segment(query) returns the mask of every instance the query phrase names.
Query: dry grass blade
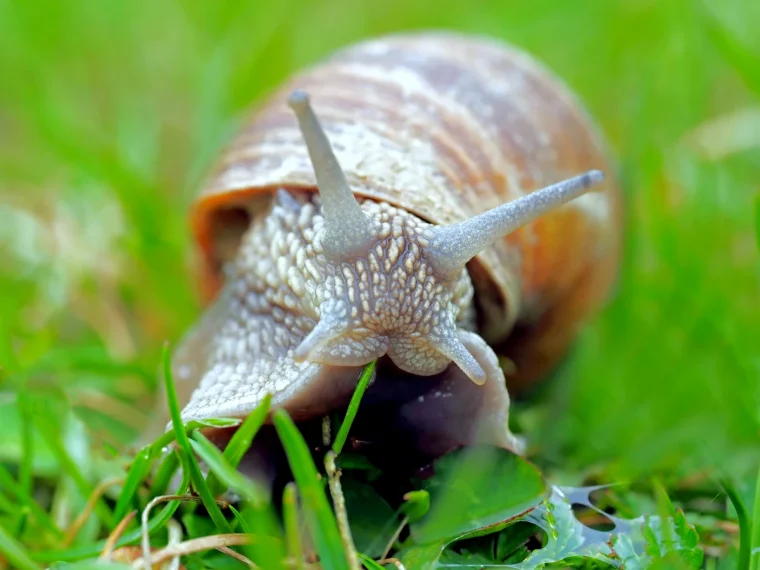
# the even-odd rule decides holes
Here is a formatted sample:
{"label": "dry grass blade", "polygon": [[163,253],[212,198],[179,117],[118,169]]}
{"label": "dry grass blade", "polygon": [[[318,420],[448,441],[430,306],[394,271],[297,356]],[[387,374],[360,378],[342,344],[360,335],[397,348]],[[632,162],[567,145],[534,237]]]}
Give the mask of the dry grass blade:
{"label": "dry grass blade", "polygon": [[136,515],[138,511],[134,510],[123,517],[114,529],[109,535],[104,546],[99,559],[106,560],[110,560],[111,555],[119,539],[130,522]]}
{"label": "dry grass blade", "polygon": [[239,561],[244,564],[250,568],[260,568],[250,560],[250,559],[226,546],[222,546],[215,549],[220,552],[229,556]]}
{"label": "dry grass blade", "polygon": [[81,529],[87,521],[96,507],[97,503],[108,488],[114,485],[120,484],[124,482],[124,478],[113,478],[101,482],[93,491],[83,509],[71,524],[66,532],[63,542],[64,547],[70,546]]}
{"label": "dry grass blade", "polygon": [[[176,520],[172,519],[167,523],[168,531],[168,542],[167,546],[174,546],[182,542],[183,534],[181,525]],[[168,570],[180,570],[180,556],[178,555],[171,559]]]}
{"label": "dry grass blade", "polygon": [[148,521],[150,512],[153,507],[161,503],[173,501],[200,501],[199,497],[192,495],[165,495],[157,497],[150,501],[144,510],[141,517],[142,541],[143,560],[145,560],[145,568],[151,568],[151,559]]}
{"label": "dry grass blade", "polygon": [[334,509],[340,535],[345,551],[347,554],[350,567],[353,570],[360,570],[361,566],[353,540],[348,519],[348,514],[346,509],[345,500],[340,482],[340,472],[336,467],[335,462],[336,454],[330,450],[325,457],[325,464],[330,491],[333,501]]}
{"label": "dry grass blade", "polygon": [[159,564],[167,560],[201,551],[239,545],[244,545],[251,544],[253,540],[252,535],[236,533],[237,534],[223,534],[203,537],[192,539],[176,544],[169,545],[149,556],[151,559],[141,558],[133,562],[132,567],[136,569],[149,568],[153,565]]}
{"label": "dry grass blade", "polygon": [[407,570],[403,564],[399,559],[395,558],[384,558],[380,560],[379,559],[378,564],[382,565],[391,564],[400,570]]}
{"label": "dry grass blade", "polygon": [[327,415],[322,418],[322,442],[325,447],[330,446],[332,439],[332,433],[331,422],[330,417]]}
{"label": "dry grass blade", "polygon": [[398,540],[401,533],[408,523],[409,521],[408,517],[404,517],[397,529],[387,543],[382,555],[381,554],[381,559],[385,559],[388,555],[396,542]]}
{"label": "dry grass blade", "polygon": [[760,146],[760,108],[753,106],[731,112],[705,121],[690,131],[681,140],[692,147],[695,151],[708,160],[717,161],[738,153],[745,152]]}

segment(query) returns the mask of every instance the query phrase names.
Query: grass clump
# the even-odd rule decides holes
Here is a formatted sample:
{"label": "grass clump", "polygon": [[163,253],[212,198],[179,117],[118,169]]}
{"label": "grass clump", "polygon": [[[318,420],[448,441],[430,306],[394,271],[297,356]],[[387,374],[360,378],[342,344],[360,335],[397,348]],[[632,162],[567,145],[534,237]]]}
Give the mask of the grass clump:
{"label": "grass clump", "polygon": [[[267,416],[268,403],[244,421],[225,418],[181,425],[141,448],[137,437],[153,419],[162,343],[179,337],[198,317],[200,305],[192,283],[192,246],[185,215],[208,169],[251,105],[295,70],[352,41],[394,31],[440,27],[501,37],[536,55],[572,86],[606,133],[619,160],[627,211],[624,266],[614,303],[586,329],[568,361],[530,402],[515,404],[514,420],[530,439],[530,455],[550,490],[621,481],[631,483],[606,490],[596,506],[627,521],[647,514],[663,522],[648,528],[676,533],[653,546],[634,532],[621,532],[616,545],[633,563],[669,564],[666,544],[683,543],[681,564],[694,564],[691,528],[696,529],[705,567],[718,569],[760,565],[759,432],[759,255],[760,44],[756,32],[760,16],[756,2],[563,2],[555,0],[515,3],[360,2],[349,9],[339,0],[207,4],[201,1],[52,3],[0,2],[0,336],[0,568],[37,568],[70,562],[70,568],[106,567],[102,552],[125,556],[122,566],[144,557],[143,539],[170,561],[179,548],[200,549],[181,556],[185,568],[246,567],[240,555],[265,567],[311,565],[314,550],[339,564],[355,564],[345,553],[345,533],[328,502],[329,482],[320,453],[307,453],[285,415],[276,420],[298,462],[300,478],[274,499],[233,470]],[[428,563],[520,564],[564,550],[522,520],[484,534],[430,544],[409,542],[423,517],[426,488],[412,481],[393,500],[384,495],[384,474],[345,447],[350,417],[331,443],[360,564],[375,569],[382,558],[399,556],[407,568]],[[579,535],[578,518],[556,516],[565,506],[551,496],[532,508],[536,520],[569,540]],[[202,436],[205,428],[236,428],[238,434],[221,454]],[[318,540],[303,527],[305,508],[312,508],[312,527],[328,525]],[[242,497],[242,503],[216,504],[225,490]],[[576,564],[601,564],[599,551]],[[373,532],[379,545],[359,543]]]}

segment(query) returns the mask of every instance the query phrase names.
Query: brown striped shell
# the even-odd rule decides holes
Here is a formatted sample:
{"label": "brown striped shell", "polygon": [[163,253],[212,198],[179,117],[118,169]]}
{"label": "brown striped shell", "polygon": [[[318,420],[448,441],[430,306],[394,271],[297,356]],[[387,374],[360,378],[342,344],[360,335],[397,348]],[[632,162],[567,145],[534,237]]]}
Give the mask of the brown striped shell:
{"label": "brown striped shell", "polygon": [[616,276],[621,232],[618,189],[612,167],[597,130],[570,91],[533,58],[498,41],[447,33],[424,33],[392,36],[356,44],[291,79],[260,106],[228,148],[191,212],[193,229],[202,254],[201,285],[207,299],[215,297],[221,285],[223,265],[232,258],[252,216],[268,208],[276,189],[316,191],[314,171],[295,118],[286,105],[287,94],[297,88],[310,92],[317,113],[355,195],[394,205],[437,225],[457,223],[544,186],[591,169],[602,169],[608,176],[599,191],[590,192],[514,232],[479,254],[467,265],[476,291],[479,331],[483,338],[516,363],[516,374],[509,378],[510,388],[520,388],[549,371],[564,354],[583,320],[602,303]]}

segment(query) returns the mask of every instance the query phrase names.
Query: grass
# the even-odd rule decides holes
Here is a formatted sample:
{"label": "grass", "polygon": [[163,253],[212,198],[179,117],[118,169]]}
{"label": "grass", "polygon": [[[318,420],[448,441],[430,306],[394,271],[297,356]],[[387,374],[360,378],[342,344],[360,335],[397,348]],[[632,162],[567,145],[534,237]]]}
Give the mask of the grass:
{"label": "grass", "polygon": [[[658,514],[662,497],[649,482],[658,480],[675,514],[680,508],[698,532],[707,568],[733,568],[748,558],[759,564],[760,339],[760,214],[760,64],[760,6],[751,0],[708,1],[464,2],[320,2],[154,2],[0,2],[0,395],[0,547],[8,567],[33,568],[57,561],[97,557],[119,521],[161,494],[187,495],[191,472],[194,491],[204,490],[205,507],[174,500],[158,507],[151,519],[151,545],[166,545],[168,520],[178,521],[189,540],[257,524],[264,499],[248,500],[237,516],[211,501],[225,485],[240,492],[244,485],[230,473],[250,439],[240,439],[233,453],[214,457],[194,425],[181,427],[153,444],[137,437],[150,420],[160,377],[161,346],[176,341],[198,316],[201,308],[190,277],[193,253],[185,212],[208,169],[247,108],[296,69],[353,40],[398,30],[443,27],[501,37],[537,55],[572,86],[604,129],[619,160],[627,210],[625,259],[616,296],[604,313],[586,327],[571,357],[533,400],[515,404],[515,426],[530,437],[530,456],[550,483],[566,485],[627,481],[604,498],[622,515]],[[313,547],[293,534],[307,502],[316,517],[328,517],[326,476],[313,467],[286,491],[286,522],[257,530],[271,548],[253,544],[237,547],[255,561],[282,550],[292,557]],[[351,527],[386,528],[352,509],[349,479],[376,488],[376,482],[356,459],[343,472]],[[125,484],[108,490],[67,548],[62,539],[101,481],[124,478]],[[223,553],[206,551],[183,558],[188,568],[224,568],[242,564]],[[316,541],[324,555],[341,558],[343,545],[332,532]],[[189,450],[216,461],[212,474],[201,480]],[[295,431],[284,426],[299,466],[307,465]],[[140,516],[125,528],[122,541],[141,541]],[[158,451],[176,438],[186,452],[163,457]],[[472,539],[468,556],[483,555],[485,544]],[[510,534],[493,534],[492,553]],[[245,429],[259,430],[256,417]]]}

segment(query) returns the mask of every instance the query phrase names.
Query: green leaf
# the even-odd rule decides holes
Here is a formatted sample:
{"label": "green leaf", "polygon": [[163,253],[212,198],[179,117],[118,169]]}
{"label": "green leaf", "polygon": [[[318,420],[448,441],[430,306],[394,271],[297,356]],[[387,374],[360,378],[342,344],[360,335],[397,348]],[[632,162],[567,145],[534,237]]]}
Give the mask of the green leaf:
{"label": "green leaf", "polygon": [[373,361],[364,368],[359,378],[358,382],[348,406],[346,414],[337,434],[334,442],[332,448],[335,454],[339,456],[348,437],[349,431],[358,410],[362,398],[375,372],[376,366],[376,361]]}
{"label": "green leaf", "polygon": [[[223,454],[229,464],[233,469],[237,468],[244,455],[249,449],[256,434],[263,424],[269,412],[271,403],[271,395],[267,394],[259,405],[254,409],[237,429],[225,448]],[[226,489],[216,477],[216,474],[212,472],[207,476],[207,483],[213,494],[216,496],[225,491]]]}
{"label": "green leaf", "polygon": [[[473,537],[496,532],[529,514],[542,503],[548,493],[543,477],[535,467],[524,459],[500,448],[490,447],[473,447],[455,451],[438,460],[434,466],[435,474],[426,487],[431,507],[428,513],[411,526],[411,544],[406,546],[399,555],[407,569],[424,570],[439,567],[444,550],[452,543]],[[413,498],[424,508],[425,496],[417,493]]]}
{"label": "green leaf", "polygon": [[499,529],[529,512],[541,503],[547,495],[547,489],[542,476],[534,466],[522,458],[501,448],[491,447],[475,447],[456,451],[445,456],[435,463],[435,474],[426,487],[430,495],[431,508],[428,514],[419,521],[411,525],[411,534],[415,545],[455,540],[471,533],[485,534]]}
{"label": "green leaf", "polygon": [[645,522],[640,530],[646,542],[646,552],[654,559],[662,558],[673,553],[677,553],[678,557],[691,568],[698,568],[702,565],[703,553],[699,546],[698,535],[695,529],[688,523],[682,510],[678,509],[673,517],[666,518],[655,516],[646,517]]}
{"label": "green leaf", "polygon": [[551,495],[544,504],[526,519],[544,530],[548,539],[543,548],[533,551],[523,562],[520,568],[533,569],[546,564],[564,561],[576,557],[584,557],[592,559],[608,561],[612,553],[607,543],[611,536],[609,532],[596,531],[582,524],[574,515],[572,508],[573,503],[590,505],[588,498],[589,489],[562,489],[555,487]]}
{"label": "green leaf", "polygon": [[430,508],[430,494],[426,490],[408,491],[403,497],[406,502],[401,505],[401,510],[406,516],[411,524],[418,521],[427,514]]}
{"label": "green leaf", "polygon": [[450,541],[442,540],[436,543],[419,546],[414,546],[403,549],[399,555],[404,565],[407,570],[431,570],[439,567],[439,560]]}
{"label": "green leaf", "polygon": [[[615,528],[610,531],[598,531],[584,525],[575,517],[572,507],[576,503],[597,510],[590,500],[589,494],[600,487],[576,488],[553,487],[551,496],[538,507],[518,518],[522,521],[519,525],[509,525],[500,532],[495,541],[483,543],[483,536],[469,541],[483,533],[471,532],[457,538],[455,551],[446,549],[456,541],[447,539],[429,545],[408,547],[401,554],[404,563],[409,570],[427,569],[470,565],[507,567],[531,570],[558,563],[569,565],[580,563],[587,565],[593,562],[633,570],[643,570],[656,563],[663,564],[669,561],[686,570],[701,567],[702,555],[694,528],[688,525],[682,511],[676,511],[674,517],[641,517],[631,520],[621,519],[605,513]],[[539,527],[547,534],[544,546],[526,555],[523,543]]]}
{"label": "green leaf", "polygon": [[167,345],[165,345],[162,356],[166,397],[172,423],[178,444],[185,452],[180,458],[181,463],[188,472],[193,486],[200,497],[202,502],[218,529],[223,533],[231,533],[231,529],[208,487],[197,462],[184,425],[181,419],[181,415],[171,371],[170,353]]}
{"label": "green leaf", "polygon": [[675,517],[641,517],[631,520],[621,519],[600,511],[613,523],[615,528],[610,531],[599,531],[587,527],[576,518],[572,509],[572,504],[581,504],[596,510],[589,498],[589,494],[598,487],[580,488],[555,488],[551,496],[542,507],[529,515],[526,520],[544,529],[548,538],[544,547],[533,552],[520,564],[520,568],[531,570],[547,564],[563,562],[578,558],[620,565],[627,570],[645,570],[652,562],[676,556],[686,568],[698,568],[701,564],[702,552],[699,548],[696,531],[686,521],[682,511],[676,511]]}
{"label": "green leaf", "polygon": [[365,483],[348,478],[343,478],[341,484],[351,528],[351,533],[356,549],[372,557],[377,557],[382,555],[387,544],[391,540],[398,525],[397,517],[395,511],[378,493],[373,487]]}
{"label": "green leaf", "polygon": [[291,418],[284,410],[280,409],[273,414],[274,425],[281,440],[297,484],[302,501],[305,518],[321,561],[325,567],[337,570],[345,570],[349,568],[347,557],[343,548],[335,517],[331,510],[321,482],[307,445]]}
{"label": "green leaf", "polygon": [[[617,561],[627,570],[646,570],[655,568],[681,570],[693,570],[701,567],[703,556],[702,550],[698,546],[696,531],[686,523],[683,513],[677,510],[675,516],[665,518],[657,516],[647,517],[640,528],[641,534],[637,532],[623,533],[616,536],[612,543],[613,554],[609,556],[611,561]],[[642,537],[645,542],[643,550],[641,541]]]}

